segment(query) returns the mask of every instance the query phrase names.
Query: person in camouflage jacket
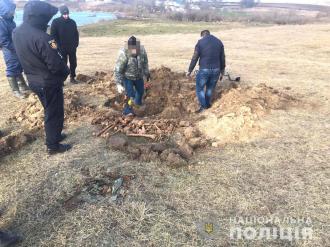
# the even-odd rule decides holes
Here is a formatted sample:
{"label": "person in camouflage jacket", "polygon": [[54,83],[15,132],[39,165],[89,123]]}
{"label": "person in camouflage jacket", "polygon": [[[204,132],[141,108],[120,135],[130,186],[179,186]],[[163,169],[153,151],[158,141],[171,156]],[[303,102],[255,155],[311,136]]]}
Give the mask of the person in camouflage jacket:
{"label": "person in camouflage jacket", "polygon": [[119,55],[116,64],[114,73],[117,87],[117,90],[120,94],[126,91],[126,95],[128,99],[128,101],[124,109],[124,115],[134,114],[132,107],[133,103],[136,105],[142,105],[142,100],[144,92],[144,76],[148,82],[150,78],[147,53],[144,48],[136,38],[133,36],[128,39],[127,46],[119,51]]}

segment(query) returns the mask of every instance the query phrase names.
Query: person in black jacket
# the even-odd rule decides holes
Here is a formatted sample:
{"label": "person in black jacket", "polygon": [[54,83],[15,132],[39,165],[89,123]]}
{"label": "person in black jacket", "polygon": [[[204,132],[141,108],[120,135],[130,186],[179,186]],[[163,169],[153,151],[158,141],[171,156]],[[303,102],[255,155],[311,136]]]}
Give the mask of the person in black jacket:
{"label": "person in black jacket", "polygon": [[64,56],[66,63],[69,57],[70,69],[70,83],[78,83],[75,79],[76,75],[77,60],[76,53],[77,48],[79,45],[79,35],[77,27],[76,22],[69,17],[69,10],[67,6],[62,6],[58,9],[60,9],[61,17],[54,19],[51,26],[51,34],[55,39],[61,51],[63,56]]}
{"label": "person in black jacket", "polygon": [[199,59],[199,70],[196,77],[196,94],[200,104],[200,107],[197,113],[203,112],[206,108],[207,109],[211,107],[211,100],[213,92],[219,79],[222,80],[226,64],[225,59],[224,45],[219,39],[209,33],[208,29],[201,32],[201,38],[196,45],[194,53],[188,70],[187,75],[190,76],[196,65]]}
{"label": "person in black jacket", "polygon": [[66,136],[61,134],[63,128],[64,116],[64,107],[63,84],[69,74],[69,69],[64,61],[62,56],[57,47],[56,41],[51,36],[46,33],[49,21],[57,13],[58,9],[46,2],[40,1],[30,1],[24,6],[23,23],[13,31],[13,40],[17,54],[27,77],[31,90],[37,94],[44,108],[45,116],[44,121],[46,136],[46,140],[47,150],[49,154],[55,154],[69,150],[71,146],[67,144],[59,144]]}

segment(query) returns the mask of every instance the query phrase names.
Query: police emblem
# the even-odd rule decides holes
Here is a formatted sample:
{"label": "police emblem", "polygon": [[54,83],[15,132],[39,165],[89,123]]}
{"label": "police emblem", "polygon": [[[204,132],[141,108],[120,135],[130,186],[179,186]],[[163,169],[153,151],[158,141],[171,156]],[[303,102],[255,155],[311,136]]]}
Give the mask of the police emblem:
{"label": "police emblem", "polygon": [[205,223],[204,226],[204,231],[208,234],[209,234],[213,233],[214,229],[214,227],[213,223]]}
{"label": "police emblem", "polygon": [[51,40],[48,42],[51,48],[56,50],[58,48],[57,45],[56,41],[55,40]]}
{"label": "police emblem", "polygon": [[219,222],[214,222],[214,216],[212,219],[210,216],[210,219],[205,221],[198,222],[196,223],[197,229],[197,231],[203,238],[208,239],[218,239],[223,237],[223,234],[221,234],[221,231]]}

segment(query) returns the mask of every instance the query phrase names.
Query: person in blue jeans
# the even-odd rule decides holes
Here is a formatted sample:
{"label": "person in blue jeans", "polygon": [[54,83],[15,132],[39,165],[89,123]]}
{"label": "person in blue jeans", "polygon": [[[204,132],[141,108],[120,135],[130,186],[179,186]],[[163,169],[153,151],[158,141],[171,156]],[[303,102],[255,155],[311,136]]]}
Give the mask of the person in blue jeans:
{"label": "person in blue jeans", "polygon": [[200,108],[195,112],[200,113],[207,109],[211,107],[211,101],[213,93],[219,79],[222,80],[222,79],[226,65],[225,61],[225,57],[224,46],[221,40],[210,34],[210,30],[203,30],[201,33],[201,38],[196,44],[194,52],[187,74],[187,76],[190,76],[196,65],[199,60],[199,70],[196,76],[196,93],[200,106]]}
{"label": "person in blue jeans", "polygon": [[115,77],[117,88],[118,93],[122,93],[126,91],[127,102],[126,103],[123,112],[124,115],[134,115],[133,106],[141,106],[144,92],[144,76],[149,82],[150,78],[150,74],[148,64],[148,59],[147,54],[144,48],[136,38],[133,36],[128,39],[126,46],[119,51],[119,55],[116,63],[115,70]]}

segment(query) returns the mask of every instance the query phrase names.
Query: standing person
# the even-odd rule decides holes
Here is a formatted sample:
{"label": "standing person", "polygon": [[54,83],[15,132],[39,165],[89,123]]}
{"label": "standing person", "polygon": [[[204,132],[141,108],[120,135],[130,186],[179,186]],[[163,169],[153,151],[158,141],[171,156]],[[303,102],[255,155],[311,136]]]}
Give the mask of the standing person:
{"label": "standing person", "polygon": [[23,70],[16,54],[12,39],[12,31],[15,29],[16,25],[14,21],[14,16],[16,5],[10,0],[0,0],[0,49],[2,49],[4,59],[6,66],[6,74],[9,84],[14,95],[19,98],[25,98],[25,94],[29,92],[29,89],[22,74]]}
{"label": "standing person", "polygon": [[140,106],[142,105],[142,100],[144,92],[144,78],[145,76],[148,82],[150,80],[150,76],[147,53],[145,49],[135,37],[131,36],[128,40],[127,44],[124,48],[120,49],[118,58],[115,67],[115,77],[117,88],[117,90],[120,94],[126,91],[127,103],[122,114],[127,115],[134,115],[133,108],[133,104]]}
{"label": "standing person", "polygon": [[70,83],[78,83],[75,79],[76,75],[77,60],[76,53],[77,48],[79,45],[79,33],[77,27],[76,22],[70,18],[69,14],[69,10],[67,6],[62,6],[59,8],[61,15],[61,17],[54,19],[51,25],[51,34],[55,39],[66,62],[69,57],[70,69]]}
{"label": "standing person", "polygon": [[186,76],[190,76],[196,65],[199,59],[199,70],[196,77],[196,94],[200,104],[200,108],[195,113],[200,113],[207,109],[211,107],[211,100],[213,92],[219,79],[222,80],[226,64],[225,61],[225,57],[224,46],[221,40],[210,34],[209,30],[205,30],[201,32],[201,38],[196,45],[194,53]]}
{"label": "standing person", "polygon": [[61,134],[63,128],[64,116],[64,107],[63,86],[64,82],[69,74],[69,70],[63,59],[63,58],[57,47],[56,41],[51,36],[46,33],[48,23],[58,10],[57,8],[44,1],[30,1],[24,6],[23,23],[13,31],[13,39],[17,53],[28,79],[32,91],[36,93],[40,100],[44,108],[45,117],[44,120],[47,150],[49,154],[63,153],[72,147],[67,144],[59,144],[66,137]]}

